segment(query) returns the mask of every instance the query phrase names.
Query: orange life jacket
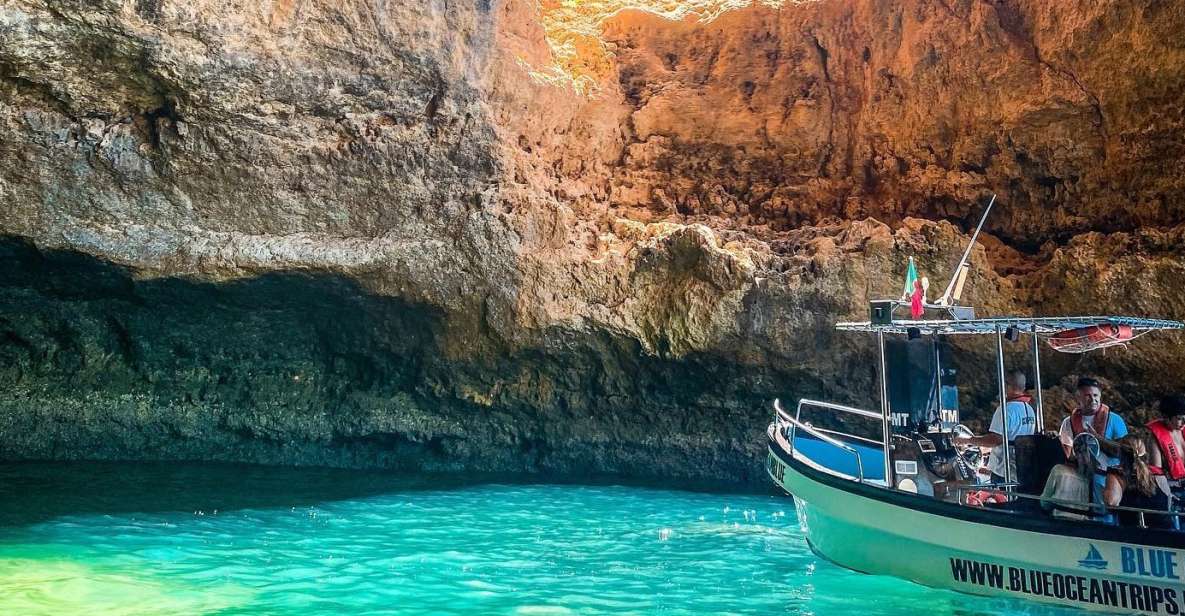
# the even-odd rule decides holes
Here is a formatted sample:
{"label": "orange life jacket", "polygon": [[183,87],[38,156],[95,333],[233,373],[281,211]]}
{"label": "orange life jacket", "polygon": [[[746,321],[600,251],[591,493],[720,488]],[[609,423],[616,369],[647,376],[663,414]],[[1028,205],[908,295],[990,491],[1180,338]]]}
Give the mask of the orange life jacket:
{"label": "orange life jacket", "polygon": [[1185,478],[1185,460],[1172,438],[1172,431],[1163,420],[1156,420],[1146,424],[1155,437],[1161,450],[1164,463],[1157,474],[1163,474],[1167,471],[1168,476],[1174,480]]}
{"label": "orange life jacket", "polygon": [[[1095,435],[1101,438],[1105,438],[1106,430],[1109,420],[1109,407],[1103,403],[1100,408],[1094,415],[1092,419],[1092,427]],[[1085,431],[1084,424],[1084,417],[1080,409],[1076,409],[1071,416],[1071,424],[1073,435],[1077,436]]]}

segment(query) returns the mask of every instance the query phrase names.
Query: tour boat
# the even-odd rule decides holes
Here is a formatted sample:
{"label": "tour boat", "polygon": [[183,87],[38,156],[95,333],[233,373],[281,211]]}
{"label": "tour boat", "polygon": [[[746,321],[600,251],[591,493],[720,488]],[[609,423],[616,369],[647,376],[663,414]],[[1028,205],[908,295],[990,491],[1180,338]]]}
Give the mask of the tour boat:
{"label": "tour boat", "polygon": [[[792,415],[775,402],[776,419],[769,429],[768,471],[774,481],[793,497],[798,520],[812,549],[820,556],[847,568],[866,573],[891,575],[934,587],[948,588],[974,594],[1008,596],[1114,613],[1179,614],[1185,611],[1185,532],[1054,519],[1036,507],[1022,505],[1040,498],[1014,489],[1002,506],[969,506],[965,495],[986,488],[977,482],[972,467],[950,442],[960,430],[950,409],[932,407],[935,421],[917,421],[917,414],[894,412],[887,393],[890,387],[885,376],[885,335],[920,331],[921,335],[995,334],[999,342],[1010,328],[1035,337],[1094,325],[1123,324],[1138,332],[1183,327],[1177,322],[1115,317],[1086,317],[1069,319],[1026,318],[929,321],[895,321],[890,324],[840,323],[839,329],[875,332],[881,343],[882,413],[804,398]],[[803,412],[827,412],[821,419],[843,427],[865,419],[882,423],[881,441],[856,433],[856,427],[833,429],[818,427],[803,419]],[[1153,510],[1130,510],[1138,515],[1166,515]],[[944,386],[936,368],[935,389]],[[943,397],[937,390],[930,400],[941,401]],[[1000,362],[1003,342],[996,345]]]}
{"label": "tour boat", "polygon": [[[839,323],[836,329],[874,334],[879,348],[879,412],[804,398],[790,411],[774,400],[775,418],[767,431],[769,450],[767,469],[774,482],[793,497],[797,520],[815,554],[854,571],[893,576],[925,585],[979,595],[1009,597],[1112,613],[1181,615],[1185,610],[1185,532],[1152,528],[1149,520],[1174,521],[1174,512],[1115,507],[1084,520],[1057,519],[1047,513],[1045,508],[1072,504],[1040,498],[1045,476],[1020,471],[1014,483],[987,487],[976,470],[975,452],[954,446],[952,437],[970,433],[959,422],[957,384],[948,352],[949,336],[994,336],[999,399],[1005,400],[1004,347],[1026,335],[1031,343],[1035,387],[1036,435],[1001,447],[1006,465],[1014,455],[1030,471],[1065,460],[1055,438],[1043,436],[1039,351],[1042,338],[1058,351],[1080,352],[1127,342],[1152,331],[1182,329],[1181,322],[1113,316],[975,318],[972,310],[954,305],[951,296],[951,287],[936,304],[922,304],[923,313],[899,321],[892,313],[910,301],[872,301],[870,321]],[[1119,510],[1137,522],[1119,526],[1111,520]],[[923,318],[932,311],[945,313],[934,319]]]}

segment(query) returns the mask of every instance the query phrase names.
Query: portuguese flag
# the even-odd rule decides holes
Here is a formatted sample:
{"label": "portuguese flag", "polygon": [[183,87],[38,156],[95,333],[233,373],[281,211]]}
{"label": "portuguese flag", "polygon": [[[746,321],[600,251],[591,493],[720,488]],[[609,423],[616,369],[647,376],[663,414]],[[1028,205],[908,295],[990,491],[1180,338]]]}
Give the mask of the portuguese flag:
{"label": "portuguese flag", "polygon": [[905,282],[901,298],[902,302],[913,296],[915,284],[919,279],[914,259],[911,255],[909,259]]}
{"label": "portuguese flag", "polygon": [[922,282],[918,275],[915,263],[913,257],[910,257],[907,270],[905,282],[902,295],[902,301],[909,299],[911,307],[911,317],[915,319],[921,318],[924,314],[924,291]]}

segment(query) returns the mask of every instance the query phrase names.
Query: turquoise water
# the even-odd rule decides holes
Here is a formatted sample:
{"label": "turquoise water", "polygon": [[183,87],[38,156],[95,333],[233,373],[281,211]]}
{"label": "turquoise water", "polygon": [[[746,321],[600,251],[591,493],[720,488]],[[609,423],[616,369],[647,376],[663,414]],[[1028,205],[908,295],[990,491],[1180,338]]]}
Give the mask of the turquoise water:
{"label": "turquoise water", "polygon": [[1072,614],[928,589],[897,580],[851,573],[812,556],[796,526],[789,499],[771,496],[727,494],[610,485],[539,485],[472,481],[438,477],[402,478],[380,473],[250,467],[93,464],[0,464],[0,614],[620,614],[917,614]]}

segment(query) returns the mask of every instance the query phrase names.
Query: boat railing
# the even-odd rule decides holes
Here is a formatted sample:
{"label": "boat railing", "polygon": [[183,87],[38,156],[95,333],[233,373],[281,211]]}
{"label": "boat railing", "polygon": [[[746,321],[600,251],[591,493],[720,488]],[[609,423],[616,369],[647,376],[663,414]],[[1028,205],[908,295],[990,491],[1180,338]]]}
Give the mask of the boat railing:
{"label": "boat railing", "polygon": [[[880,446],[882,442],[848,433],[816,427],[800,418],[804,407],[813,407],[843,412],[870,419],[881,419],[880,415],[870,411],[844,405],[807,399],[801,399],[793,416],[781,407],[780,400],[775,399],[773,405],[775,409],[775,422],[793,453],[797,429],[801,430],[822,441],[852,455],[856,461],[858,474],[856,480],[863,484],[864,478],[862,460],[857,450],[836,438],[853,439]],[[1081,509],[1085,515],[1098,516],[1113,512],[1129,512],[1137,514],[1139,528],[1147,528],[1145,515],[1166,516],[1179,520],[1185,516],[1185,512],[1122,506],[1110,506],[1094,503],[1084,503],[1014,491],[1021,485],[1012,483],[1008,484],[976,484],[951,486],[957,491],[959,503],[964,503],[966,492],[1008,490],[1004,494],[1006,498],[1024,499],[1061,506],[1070,509]],[[992,508],[1005,513],[1022,513]]]}
{"label": "boat railing", "polygon": [[[1112,506],[1096,503],[1087,503],[1012,491],[1003,494],[1008,499],[1015,498],[1032,500],[1055,505],[1068,509],[1079,510],[1083,515],[1100,516],[1112,512],[1124,511],[1137,514],[1139,528],[1147,528],[1145,515],[1165,516],[1179,520],[1185,513],[1171,510],[1140,508],[1116,505]],[[995,491],[1005,488],[1015,488],[1020,484],[1011,483],[1007,484],[964,485],[953,486],[959,495],[959,503],[963,505],[964,499],[963,494],[967,492],[984,491]],[[993,510],[1007,512],[1007,510],[992,508]],[[1100,523],[1097,519],[1092,522]]]}
{"label": "boat railing", "polygon": [[824,433],[839,436],[848,439],[858,440],[869,444],[879,448],[882,446],[882,441],[868,438],[836,430],[827,429],[816,426],[812,426],[814,429]]}
{"label": "boat railing", "polygon": [[799,420],[804,403],[841,407],[836,410],[854,411],[861,413],[868,413],[858,409],[807,400],[800,401],[795,416],[791,416],[780,406],[780,400],[774,399],[775,420],[781,432],[784,425],[789,428],[789,434],[783,432],[792,454],[796,432],[800,429],[820,440],[838,448],[852,455],[855,459],[857,467],[857,473],[856,481],[863,483],[864,479],[862,460],[857,450],[828,434],[838,434],[846,437],[855,436],[817,428],[806,422]]}
{"label": "boat railing", "polygon": [[883,419],[880,413],[865,410],[849,406],[834,403],[805,399],[801,399],[797,407],[796,418],[800,419],[803,408],[807,406],[812,407],[840,411],[871,419],[879,420]]}
{"label": "boat railing", "polygon": [[803,408],[812,408],[837,411],[854,415],[862,418],[875,420],[879,422],[882,418],[878,413],[840,404],[801,398],[796,408],[795,419],[812,427],[817,430],[851,440],[856,440],[864,442],[879,448],[883,447],[884,441],[872,439],[849,432],[820,428],[802,420]]}

